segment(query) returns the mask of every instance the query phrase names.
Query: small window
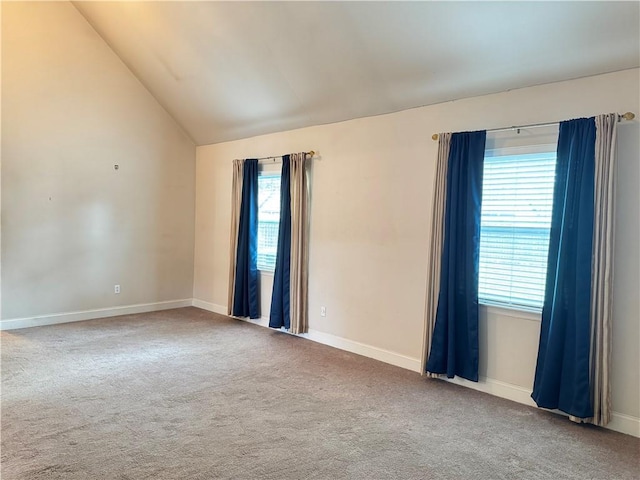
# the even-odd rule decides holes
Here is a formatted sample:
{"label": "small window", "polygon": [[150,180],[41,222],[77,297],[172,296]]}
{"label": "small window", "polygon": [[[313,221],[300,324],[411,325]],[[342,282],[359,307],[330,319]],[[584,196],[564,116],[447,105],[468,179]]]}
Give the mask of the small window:
{"label": "small window", "polygon": [[544,300],[556,159],[556,152],[517,154],[494,154],[491,150],[485,153],[482,201],[479,276],[479,302],[520,309],[541,310]]}
{"label": "small window", "polygon": [[280,191],[281,177],[280,173],[270,172],[261,172],[258,178],[258,186],[259,190],[258,199],[258,227],[257,250],[257,265],[259,270],[271,272],[275,270],[280,214]]}

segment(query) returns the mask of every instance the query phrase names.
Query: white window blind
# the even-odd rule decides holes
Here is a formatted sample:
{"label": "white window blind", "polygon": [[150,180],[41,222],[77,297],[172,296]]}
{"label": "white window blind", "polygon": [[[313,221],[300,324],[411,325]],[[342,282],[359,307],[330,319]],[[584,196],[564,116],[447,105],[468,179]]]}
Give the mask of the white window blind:
{"label": "white window blind", "polygon": [[257,250],[257,265],[259,270],[272,272],[275,270],[280,214],[280,191],[281,177],[280,173],[276,174],[270,172],[260,173],[258,180],[258,227]]}
{"label": "white window blind", "polygon": [[538,310],[542,308],[544,297],[556,158],[555,152],[508,155],[494,155],[487,151],[484,163],[479,272],[479,299],[480,303],[501,305],[515,308],[534,309]]}

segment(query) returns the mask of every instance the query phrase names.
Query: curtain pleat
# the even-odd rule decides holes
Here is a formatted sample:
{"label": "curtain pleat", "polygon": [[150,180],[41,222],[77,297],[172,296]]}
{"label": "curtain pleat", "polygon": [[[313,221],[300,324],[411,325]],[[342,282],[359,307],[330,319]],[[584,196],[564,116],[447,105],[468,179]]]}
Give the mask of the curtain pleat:
{"label": "curtain pleat", "polygon": [[291,333],[298,334],[308,332],[308,261],[309,209],[308,174],[306,158],[307,154],[303,152],[290,155],[291,229],[290,291],[290,313],[291,317],[290,326]]}
{"label": "curtain pleat", "polygon": [[290,155],[284,155],[281,175],[280,208],[280,216],[278,234],[276,261],[270,312],[269,327],[290,329],[290,274],[291,252],[291,201],[290,178]]}
{"label": "curtain pleat", "polygon": [[432,219],[427,277],[427,289],[425,309],[425,324],[424,341],[421,362],[421,373],[425,374],[426,364],[430,351],[437,310],[437,302],[440,285],[441,261],[444,237],[444,222],[447,168],[450,148],[451,133],[439,133],[438,154],[434,182],[434,186],[432,210]]}
{"label": "curtain pleat", "polygon": [[478,285],[480,224],[483,168],[486,137],[486,131],[455,133],[451,135],[446,185],[446,203],[444,223],[444,239],[441,264],[440,285],[434,330],[426,369],[429,374],[445,374],[449,377],[459,376],[474,381],[478,381]]}
{"label": "curtain pleat", "polygon": [[594,118],[565,121],[560,123],[546,284],[538,355],[532,397],[539,407],[561,410],[578,418],[592,418],[593,412],[590,390],[590,353],[591,335],[590,328],[592,255],[594,208],[594,172],[596,128]]}
{"label": "curtain pleat", "polygon": [[237,159],[233,161],[232,184],[231,219],[230,234],[230,260],[228,290],[227,315],[231,315],[234,296],[235,284],[236,263],[238,240],[238,235],[239,221],[242,199],[243,169],[244,163],[244,159]]}
{"label": "curtain pleat", "polygon": [[234,292],[232,314],[239,317],[260,318],[259,283],[257,264],[258,197],[258,159],[249,159],[244,162],[243,170],[242,201],[240,211]]}
{"label": "curtain pleat", "polygon": [[590,419],[571,416],[571,420],[604,426],[610,421],[611,411],[611,386],[610,382],[612,325],[613,287],[615,195],[616,170],[615,151],[617,132],[617,113],[595,116],[596,133],[595,142],[594,211],[591,295],[591,331],[590,364],[591,397],[593,408],[593,415]]}

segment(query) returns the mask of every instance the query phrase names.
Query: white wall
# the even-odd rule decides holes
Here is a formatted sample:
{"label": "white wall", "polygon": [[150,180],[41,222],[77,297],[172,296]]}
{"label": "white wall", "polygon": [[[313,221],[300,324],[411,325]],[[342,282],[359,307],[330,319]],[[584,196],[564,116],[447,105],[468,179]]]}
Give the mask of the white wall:
{"label": "white wall", "polygon": [[[217,309],[226,307],[228,285],[231,159],[280,154],[313,149],[321,153],[313,162],[310,252],[310,328],[317,333],[330,335],[410,359],[412,368],[419,369],[423,332],[427,258],[433,179],[437,145],[431,138],[432,133],[496,128],[512,125],[555,121],[610,112],[640,111],[638,69],[535,87],[409,110],[398,113],[290,131],[197,148],[196,183],[196,229],[194,297]],[[619,125],[619,168],[615,290],[613,374],[613,410],[636,419],[640,416],[639,300],[640,294],[638,243],[639,225],[638,206],[640,124],[636,121]],[[496,309],[482,309],[480,324],[481,355],[480,370],[486,390],[525,401],[531,391],[539,336],[539,318]],[[322,305],[327,307],[326,319],[319,316]]]}
{"label": "white wall", "polygon": [[[195,146],[69,2],[2,2],[2,320],[192,298],[193,275]],[[121,295],[114,295],[114,284],[121,284]]]}

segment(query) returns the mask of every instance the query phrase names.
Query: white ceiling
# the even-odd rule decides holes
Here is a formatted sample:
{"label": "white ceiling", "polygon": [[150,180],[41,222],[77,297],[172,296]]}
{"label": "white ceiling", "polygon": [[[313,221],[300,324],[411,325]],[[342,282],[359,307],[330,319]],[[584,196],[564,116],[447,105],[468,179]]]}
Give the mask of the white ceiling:
{"label": "white ceiling", "polygon": [[390,112],[423,105],[640,66],[640,2],[198,2],[121,2],[73,2],[77,8],[198,145]]}

